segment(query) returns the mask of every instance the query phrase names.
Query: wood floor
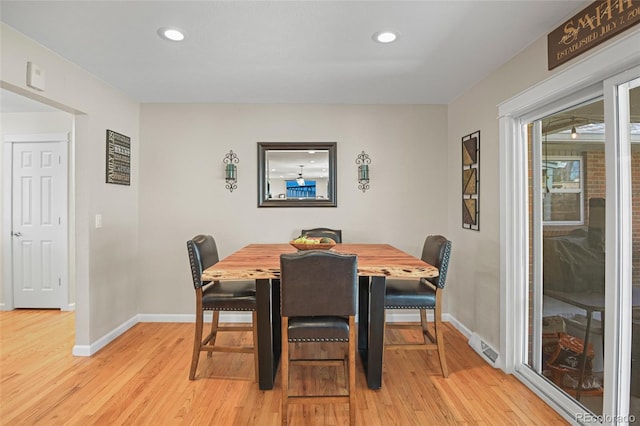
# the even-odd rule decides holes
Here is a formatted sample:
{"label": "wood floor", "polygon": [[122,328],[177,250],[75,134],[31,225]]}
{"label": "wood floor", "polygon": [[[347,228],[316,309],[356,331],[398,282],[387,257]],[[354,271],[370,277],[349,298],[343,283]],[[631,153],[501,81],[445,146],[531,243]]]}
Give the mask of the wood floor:
{"label": "wood floor", "polygon": [[[251,354],[215,353],[211,359],[202,354],[195,382],[188,380],[193,334],[193,323],[140,323],[92,357],[72,357],[71,352],[74,342],[74,314],[69,312],[17,310],[0,313],[0,425],[7,425],[261,425],[280,425],[280,376],[273,391],[260,391],[255,381]],[[385,353],[382,389],[374,391],[367,388],[361,363],[357,364],[357,425],[516,425],[567,424],[564,420],[513,377],[489,366],[469,347],[465,337],[447,323],[445,337],[450,375],[446,380],[441,376],[436,352],[410,351],[389,351]],[[348,423],[348,409],[345,405],[290,406],[289,417],[291,425],[343,425]],[[320,370],[292,372],[292,386],[304,390],[325,388],[330,383],[343,383],[343,372],[324,367]],[[236,338],[229,336],[225,343],[251,343],[250,332]]]}

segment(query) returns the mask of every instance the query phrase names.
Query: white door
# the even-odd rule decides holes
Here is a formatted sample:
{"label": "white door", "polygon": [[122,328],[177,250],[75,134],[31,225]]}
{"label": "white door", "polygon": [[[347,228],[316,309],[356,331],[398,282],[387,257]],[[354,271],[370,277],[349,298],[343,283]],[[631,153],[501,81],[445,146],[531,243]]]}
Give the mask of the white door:
{"label": "white door", "polygon": [[63,303],[63,288],[66,288],[67,270],[67,164],[66,141],[58,142],[36,142],[14,143],[12,151],[12,230],[13,296],[15,308],[60,308]]}

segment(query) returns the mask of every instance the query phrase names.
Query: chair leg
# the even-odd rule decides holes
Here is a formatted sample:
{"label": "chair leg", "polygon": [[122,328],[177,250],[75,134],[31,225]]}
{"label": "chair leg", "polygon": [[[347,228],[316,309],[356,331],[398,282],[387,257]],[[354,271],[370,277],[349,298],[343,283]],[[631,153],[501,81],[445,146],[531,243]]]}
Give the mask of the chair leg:
{"label": "chair leg", "polygon": [[435,329],[437,348],[441,366],[443,376],[448,378],[448,369],[446,361],[445,351],[445,347],[442,330],[441,311],[441,292],[437,292],[436,296],[437,298],[436,303],[436,307],[434,315],[434,319]]}
{"label": "chair leg", "polygon": [[288,332],[288,317],[283,316],[281,320],[281,339],[282,337],[281,359],[282,405],[281,411],[282,413],[282,425],[285,426],[288,424],[287,418],[288,406],[289,380],[289,355]]}
{"label": "chair leg", "polygon": [[259,359],[258,344],[258,340],[257,311],[254,310],[252,313],[252,321],[253,343],[253,352],[254,360],[255,378],[256,382],[259,382]]}
{"label": "chair leg", "polygon": [[350,425],[354,426],[356,417],[356,402],[355,393],[356,389],[355,366],[356,348],[355,317],[350,315],[349,320],[349,340],[348,344],[349,346],[348,350],[349,364],[349,383],[348,387],[349,393],[349,403]]}
{"label": "chair leg", "polygon": [[196,293],[197,304],[196,307],[196,313],[195,330],[193,350],[191,366],[189,377],[189,380],[194,380],[198,364],[202,341],[203,325],[203,320],[202,299],[202,295],[201,291]]}
{"label": "chair leg", "polygon": [[[208,345],[212,347],[216,344],[215,343],[217,337],[219,322],[220,311],[213,311],[211,327],[211,331],[209,335]],[[209,358],[211,358],[213,353],[212,351],[208,351],[207,356]]]}
{"label": "chair leg", "polygon": [[429,337],[430,333],[428,329],[428,323],[426,309],[420,309],[420,320],[422,331],[423,337],[425,344],[434,343],[429,341]]}

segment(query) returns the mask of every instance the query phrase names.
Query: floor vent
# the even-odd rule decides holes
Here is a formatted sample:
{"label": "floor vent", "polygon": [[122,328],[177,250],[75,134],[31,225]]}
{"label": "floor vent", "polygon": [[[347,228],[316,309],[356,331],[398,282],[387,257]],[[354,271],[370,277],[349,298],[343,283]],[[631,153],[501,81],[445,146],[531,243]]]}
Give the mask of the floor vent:
{"label": "floor vent", "polygon": [[499,353],[492,347],[483,340],[477,333],[473,333],[469,340],[469,345],[488,362],[488,363],[497,368],[498,366]]}

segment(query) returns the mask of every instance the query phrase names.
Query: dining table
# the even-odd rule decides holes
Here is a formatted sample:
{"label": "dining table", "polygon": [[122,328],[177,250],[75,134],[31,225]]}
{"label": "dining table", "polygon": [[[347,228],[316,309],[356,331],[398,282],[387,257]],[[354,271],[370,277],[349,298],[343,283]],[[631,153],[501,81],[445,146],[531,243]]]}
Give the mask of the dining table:
{"label": "dining table", "polygon": [[[335,245],[331,250],[340,253],[357,255],[358,267],[358,349],[367,379],[367,384],[370,389],[379,389],[382,385],[382,366],[384,347],[384,302],[386,278],[428,278],[438,276],[439,272],[436,267],[389,244],[345,243]],[[256,296],[258,363],[259,389],[264,390],[273,389],[281,351],[280,276],[280,254],[295,253],[299,251],[287,242],[274,244],[250,244],[233,253],[203,271],[202,281],[251,279],[256,281]]]}

